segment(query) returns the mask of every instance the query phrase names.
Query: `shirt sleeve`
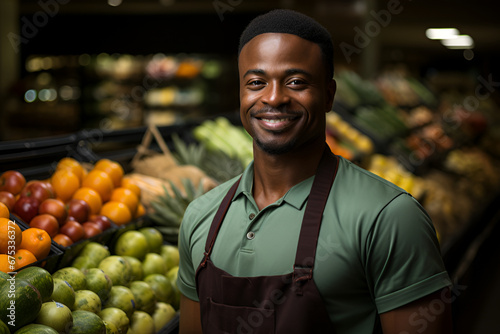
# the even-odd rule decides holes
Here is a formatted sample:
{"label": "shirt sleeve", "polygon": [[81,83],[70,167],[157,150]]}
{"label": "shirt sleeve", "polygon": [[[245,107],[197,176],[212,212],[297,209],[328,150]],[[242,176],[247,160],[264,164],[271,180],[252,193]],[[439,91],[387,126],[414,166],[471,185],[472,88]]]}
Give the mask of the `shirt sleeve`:
{"label": "shirt sleeve", "polygon": [[178,288],[183,295],[192,300],[197,301],[199,300],[197,293],[195,276],[197,267],[194,267],[191,249],[192,249],[191,240],[192,229],[194,214],[197,210],[193,208],[193,203],[191,203],[186,210],[180,229],[178,245],[180,258],[179,265],[179,269],[177,283]]}
{"label": "shirt sleeve", "polygon": [[439,245],[434,227],[429,216],[417,201],[409,195],[403,193],[395,198],[382,210],[373,226],[366,243],[366,265],[367,276],[379,313],[383,313],[404,305],[450,285],[450,280],[443,263]]}

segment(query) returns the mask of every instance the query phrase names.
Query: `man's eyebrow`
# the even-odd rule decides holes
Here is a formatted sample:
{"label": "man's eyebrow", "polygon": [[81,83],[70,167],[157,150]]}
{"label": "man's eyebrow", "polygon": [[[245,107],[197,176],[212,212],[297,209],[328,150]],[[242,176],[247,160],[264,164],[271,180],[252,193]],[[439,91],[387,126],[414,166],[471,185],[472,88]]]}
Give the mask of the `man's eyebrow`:
{"label": "man's eyebrow", "polygon": [[292,69],[288,69],[285,71],[287,75],[302,74],[306,76],[311,77],[312,75],[311,73],[305,70],[298,68],[290,68]]}
{"label": "man's eyebrow", "polygon": [[[302,74],[307,76],[310,77],[313,75],[309,72],[305,70],[298,68],[290,68],[292,69],[288,69],[285,71],[286,75]],[[247,71],[246,71],[243,77],[246,77],[247,75],[254,74],[261,75],[265,75],[266,73],[264,70],[260,69],[251,69]]]}
{"label": "man's eyebrow", "polygon": [[252,74],[265,75],[266,72],[264,70],[260,69],[251,69],[247,71],[246,71],[244,75],[242,76],[245,77],[248,75]]}

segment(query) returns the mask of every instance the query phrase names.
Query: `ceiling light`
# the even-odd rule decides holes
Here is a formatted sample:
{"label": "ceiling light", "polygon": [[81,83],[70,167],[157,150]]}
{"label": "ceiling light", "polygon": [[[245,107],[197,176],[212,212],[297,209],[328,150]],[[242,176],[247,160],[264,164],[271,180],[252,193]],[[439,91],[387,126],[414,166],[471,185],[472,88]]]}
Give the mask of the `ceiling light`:
{"label": "ceiling light", "polygon": [[448,39],[458,35],[459,33],[458,29],[452,28],[430,28],[426,30],[426,37],[430,39]]}
{"label": "ceiling light", "polygon": [[122,0],[108,0],[108,5],[115,7],[118,6],[122,4]]}
{"label": "ceiling light", "polygon": [[469,49],[474,47],[474,42],[470,35],[459,35],[452,38],[442,40],[441,43],[448,48],[453,49]]}

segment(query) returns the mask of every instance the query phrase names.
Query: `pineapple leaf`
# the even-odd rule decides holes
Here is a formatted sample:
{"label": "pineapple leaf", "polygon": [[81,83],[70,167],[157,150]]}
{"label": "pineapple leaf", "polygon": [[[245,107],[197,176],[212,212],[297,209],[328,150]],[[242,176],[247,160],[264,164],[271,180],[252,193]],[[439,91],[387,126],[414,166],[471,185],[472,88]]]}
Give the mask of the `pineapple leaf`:
{"label": "pineapple leaf", "polygon": [[193,183],[190,179],[186,178],[184,178],[180,181],[183,183],[186,194],[186,200],[190,201],[194,199],[196,195],[196,190]]}
{"label": "pineapple leaf", "polygon": [[189,165],[200,166],[204,158],[205,152],[205,148],[200,145],[197,145],[193,143],[188,145],[184,141],[179,138],[178,134],[175,133],[171,136],[174,144],[174,148],[176,153],[174,155],[178,163],[182,165]]}
{"label": "pineapple leaf", "polygon": [[174,194],[173,198],[180,198],[184,197],[180,190],[179,189],[173,182],[169,180],[170,181],[168,181],[171,186],[171,188]]}
{"label": "pineapple leaf", "polygon": [[179,225],[181,220],[182,220],[182,215],[179,215],[174,212],[168,208],[162,205],[157,202],[151,202],[151,205],[155,211],[155,212],[161,219],[156,221],[162,225]]}
{"label": "pineapple leaf", "polygon": [[178,240],[179,228],[171,227],[163,227],[159,226],[161,227],[156,227],[159,232],[163,235],[165,241],[173,243],[177,243]]}

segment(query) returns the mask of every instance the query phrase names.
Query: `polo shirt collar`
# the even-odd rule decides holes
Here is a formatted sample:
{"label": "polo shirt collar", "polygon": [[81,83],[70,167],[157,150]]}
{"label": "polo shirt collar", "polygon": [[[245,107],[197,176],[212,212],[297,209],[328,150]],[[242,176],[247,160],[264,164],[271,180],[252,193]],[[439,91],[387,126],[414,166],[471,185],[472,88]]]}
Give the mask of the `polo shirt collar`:
{"label": "polo shirt collar", "polygon": [[[276,202],[277,205],[281,205],[283,201],[299,210],[303,207],[309,195],[313,183],[314,177],[310,177],[291,188],[285,195]],[[253,160],[245,169],[242,175],[240,183],[237,189],[233,198],[233,201],[237,199],[240,195],[244,195],[248,198],[253,200],[252,191],[254,171],[253,166]]]}

